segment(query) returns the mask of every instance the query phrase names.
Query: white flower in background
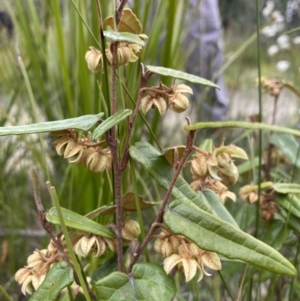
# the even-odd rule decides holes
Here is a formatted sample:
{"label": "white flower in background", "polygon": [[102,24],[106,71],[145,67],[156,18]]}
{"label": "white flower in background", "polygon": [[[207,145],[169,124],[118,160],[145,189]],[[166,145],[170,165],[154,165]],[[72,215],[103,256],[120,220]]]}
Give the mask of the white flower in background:
{"label": "white flower in background", "polygon": [[274,37],[277,33],[278,32],[276,24],[271,24],[273,25],[266,26],[263,28],[261,32],[264,36],[269,37]]}
{"label": "white flower in background", "polygon": [[269,56],[273,56],[279,52],[279,47],[277,45],[273,45],[269,47],[267,51],[269,55]]}
{"label": "white flower in background", "polygon": [[282,35],[277,38],[277,43],[280,49],[288,49],[290,48],[290,44],[289,37],[288,35]]}
{"label": "white flower in background", "polygon": [[273,1],[267,1],[265,6],[263,10],[262,11],[263,16],[266,17],[270,16],[270,15],[274,9],[275,7],[275,5]]}
{"label": "white flower in background", "polygon": [[284,21],[284,17],[280,11],[273,11],[272,14],[273,15],[271,15],[275,22],[279,23],[283,23]]}
{"label": "white flower in background", "polygon": [[299,45],[300,43],[300,36],[295,36],[297,37],[293,38],[293,43],[297,45]]}
{"label": "white flower in background", "polygon": [[285,60],[280,60],[282,61],[278,61],[276,65],[277,70],[281,72],[284,72],[289,69],[290,65],[290,62]]}

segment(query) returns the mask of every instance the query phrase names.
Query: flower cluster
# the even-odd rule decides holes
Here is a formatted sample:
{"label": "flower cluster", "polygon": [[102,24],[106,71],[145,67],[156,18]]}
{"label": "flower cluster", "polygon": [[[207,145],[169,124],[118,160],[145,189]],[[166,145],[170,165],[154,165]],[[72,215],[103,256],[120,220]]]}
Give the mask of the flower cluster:
{"label": "flower cluster", "polygon": [[277,78],[273,79],[269,79],[265,77],[262,77],[261,80],[261,84],[263,89],[271,96],[277,97],[284,86],[284,83],[278,79]]}
{"label": "flower cluster", "polygon": [[[260,198],[259,199],[258,193],[258,185],[246,185],[241,188],[239,192],[239,196],[245,201],[249,202],[251,204],[258,201],[259,200],[259,206],[261,211],[262,217],[264,220],[269,221],[273,220],[275,213],[279,211],[278,206],[278,205],[275,199],[274,190],[269,187],[268,187],[267,191],[263,191],[260,196]],[[264,183],[268,185],[268,182]]]}
{"label": "flower cluster", "polygon": [[163,264],[164,270],[168,275],[174,267],[177,267],[180,271],[184,273],[186,282],[192,280],[196,275],[198,270],[198,283],[203,278],[203,274],[210,276],[211,274],[207,273],[204,267],[206,266],[212,269],[217,270],[221,270],[221,263],[219,257],[216,253],[206,251],[201,249],[194,243],[190,241],[186,238],[178,235],[174,235],[164,229],[157,237],[154,246],[155,251],[166,257]]}
{"label": "flower cluster", "polygon": [[238,170],[231,157],[236,157],[244,159],[248,159],[247,154],[240,148],[233,145],[224,146],[224,138],[219,148],[214,147],[210,153],[199,148],[195,148],[197,153],[194,157],[194,159],[190,161],[190,170],[194,180],[191,184],[191,187],[196,191],[202,190],[206,188],[210,189],[216,192],[221,202],[224,203],[227,198],[231,198],[234,202],[236,200],[236,196],[228,190],[227,186],[233,185],[237,182],[239,174],[238,175]]}
{"label": "flower cluster", "polygon": [[[137,55],[140,51],[142,47],[140,45],[127,43],[122,42],[117,45],[117,63],[119,66],[126,65],[130,62],[134,62],[138,60],[138,56]],[[91,45],[85,55],[85,59],[89,70],[95,73],[103,69],[103,55],[101,51],[92,46]],[[105,51],[106,56],[109,63],[112,64],[112,53],[109,47]]]}
{"label": "flower cluster", "polygon": [[72,130],[68,130],[64,131],[58,132],[53,133],[58,136],[57,140],[53,142],[57,153],[67,159],[68,159],[69,163],[76,164],[82,164],[89,169],[94,172],[98,173],[102,172],[111,167],[112,162],[112,158],[110,149],[108,148],[103,149],[101,145],[105,142],[92,142],[90,136],[81,138],[78,137],[78,133]]}
{"label": "flower cluster", "polygon": [[[133,12],[129,8],[125,8],[122,12],[121,18],[117,28],[115,28],[115,21],[113,16],[108,17],[104,20],[103,25],[110,26],[113,31],[120,32],[128,32],[137,36],[142,41],[148,38],[146,34],[142,34],[142,27],[139,20]],[[119,66],[126,65],[131,62],[134,62],[138,60],[138,54],[141,50],[142,46],[138,44],[126,42],[123,41],[115,44],[117,47],[117,63]],[[97,72],[102,69],[103,65],[103,55],[101,51],[92,46],[91,45],[85,55],[85,59],[87,63],[88,68],[93,72]],[[111,42],[105,50],[106,59],[112,65],[113,57],[111,50]]]}
{"label": "flower cluster", "polygon": [[187,109],[189,105],[189,99],[181,93],[187,93],[194,94],[190,87],[183,84],[174,85],[170,87],[164,85],[161,82],[158,86],[154,86],[146,90],[148,95],[144,97],[141,101],[141,111],[145,114],[152,108],[156,107],[161,115],[165,113],[168,108],[173,111],[179,113],[183,112]]}
{"label": "flower cluster", "polygon": [[[88,233],[81,232],[76,234],[72,240],[74,251],[76,254],[82,257],[85,257],[89,255],[94,251],[94,257],[99,257],[103,255],[107,249],[106,250],[106,245],[112,252],[116,252],[116,246],[117,244],[116,239],[111,239],[104,237]],[[122,229],[122,237],[124,241],[124,245],[127,245],[138,237],[140,233],[139,223],[133,220],[128,220],[124,222]]]}
{"label": "flower cluster", "polygon": [[35,250],[34,253],[29,256],[27,260],[27,266],[24,267],[18,270],[15,275],[15,279],[21,286],[21,290],[24,295],[28,294],[32,294],[33,290],[37,290],[37,289],[41,284],[45,278],[48,272],[54,264],[62,260],[62,257],[53,241],[51,241],[47,249],[39,250]]}
{"label": "flower cluster", "polygon": [[[28,294],[32,294],[33,290],[37,290],[40,285],[41,285],[47,274],[54,264],[64,259],[63,256],[59,251],[55,243],[51,240],[47,248],[42,250],[35,250],[33,254],[28,257],[26,266],[18,270],[15,275],[15,279],[21,286],[21,290],[24,295]],[[77,232],[71,239],[74,251],[78,256],[85,257],[93,253],[95,257],[101,257],[107,250],[107,246],[112,252],[116,253],[116,239],[112,239],[84,232]],[[123,223],[122,232],[122,236],[124,245],[127,245],[138,237],[140,233],[140,224],[133,220],[128,219]],[[68,253],[63,236],[60,238],[66,257]],[[81,288],[78,286],[77,290]]]}

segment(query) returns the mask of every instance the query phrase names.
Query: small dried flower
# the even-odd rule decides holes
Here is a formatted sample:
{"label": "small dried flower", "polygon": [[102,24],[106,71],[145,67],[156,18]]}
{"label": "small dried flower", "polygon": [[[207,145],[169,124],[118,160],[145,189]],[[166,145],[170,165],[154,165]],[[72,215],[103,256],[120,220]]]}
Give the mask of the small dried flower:
{"label": "small dried flower", "polygon": [[92,251],[95,251],[95,257],[99,257],[104,253],[106,249],[105,242],[103,238],[99,236],[86,234],[82,234],[80,238],[77,237],[75,240],[74,247],[74,252],[78,255],[84,257],[88,256]]}
{"label": "small dried flower", "polygon": [[102,52],[94,47],[92,46],[90,46],[88,51],[87,51],[85,55],[85,59],[87,63],[88,69],[95,73],[102,69],[103,63]]}
{"label": "small dried flower", "polygon": [[187,109],[189,105],[189,101],[187,97],[182,94],[183,93],[188,93],[193,94],[193,92],[191,88],[190,87],[183,84],[178,84],[180,85],[175,85],[172,87],[172,92],[167,94],[168,96],[168,103],[169,109],[175,112],[179,113],[183,112]]}
{"label": "small dried flower", "polygon": [[238,194],[244,201],[248,201],[251,204],[257,201],[258,199],[258,186],[256,185],[245,185],[240,189]]}
{"label": "small dried flower", "polygon": [[[117,62],[119,66],[128,64],[130,62],[134,62],[138,60],[138,56],[135,54],[139,53],[142,47],[140,45],[127,43],[120,43],[118,44],[117,53]],[[106,56],[111,65],[112,63],[113,57],[110,49],[106,49]]]}
{"label": "small dried flower", "polygon": [[124,224],[122,228],[122,235],[123,239],[130,241],[132,241],[136,239],[140,234],[140,227],[139,223],[133,220],[127,220]]}
{"label": "small dried flower", "polygon": [[166,112],[167,108],[167,103],[165,99],[165,98],[156,94],[154,95],[148,95],[144,97],[141,101],[141,106],[140,104],[141,111],[145,114],[152,108],[157,108],[160,114],[161,115],[162,115]]}
{"label": "small dried flower", "polygon": [[219,258],[217,254],[212,252],[208,252],[201,249],[193,243],[189,242],[184,242],[178,249],[178,254],[173,254],[164,260],[164,270],[168,275],[176,265],[178,269],[184,273],[186,282],[188,282],[193,279],[196,275],[197,271],[199,272],[198,282],[203,278],[203,274],[210,276],[205,270],[204,266],[217,270],[221,269],[221,263]]}

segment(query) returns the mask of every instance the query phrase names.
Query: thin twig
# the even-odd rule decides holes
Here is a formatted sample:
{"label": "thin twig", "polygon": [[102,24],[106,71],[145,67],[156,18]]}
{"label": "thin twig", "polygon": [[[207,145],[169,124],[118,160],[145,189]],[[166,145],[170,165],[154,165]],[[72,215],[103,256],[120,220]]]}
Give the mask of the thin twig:
{"label": "thin twig", "polygon": [[132,116],[132,117],[128,124],[128,128],[122,156],[122,158],[120,166],[123,171],[126,167],[129,159],[129,145],[132,133],[134,126],[139,110],[142,98],[143,93],[142,91],[145,86],[146,88],[146,86],[151,75],[151,73],[147,72],[148,71],[144,72],[144,67],[142,63],[141,65],[141,69],[142,67],[140,86],[138,97]]}
{"label": "thin twig", "polygon": [[[164,198],[163,203],[154,222],[152,224],[150,229],[141,245],[137,249],[133,256],[133,258],[127,271],[130,272],[149,241],[152,237],[154,233],[159,226],[163,221],[163,216],[174,186],[188,156],[193,149],[193,144],[195,137],[196,131],[189,131],[187,134],[187,141],[185,150],[181,159],[177,167],[174,171],[174,174],[168,189]],[[187,117],[187,123],[190,124],[190,121]]]}
{"label": "thin twig", "polygon": [[122,15],[123,10],[128,1],[129,0],[121,0],[116,10],[116,25],[118,26],[119,23]]}

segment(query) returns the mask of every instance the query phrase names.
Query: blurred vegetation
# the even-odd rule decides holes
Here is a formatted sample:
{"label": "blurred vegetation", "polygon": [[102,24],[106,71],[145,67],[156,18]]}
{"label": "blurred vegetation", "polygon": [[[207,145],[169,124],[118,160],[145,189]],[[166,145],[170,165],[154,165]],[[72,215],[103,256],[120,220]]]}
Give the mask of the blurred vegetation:
{"label": "blurred vegetation", "polygon": [[[4,0],[2,7],[10,16],[14,25],[12,38],[2,27],[0,54],[1,61],[0,76],[0,126],[62,119],[100,112],[107,112],[107,90],[103,80],[98,78],[87,69],[84,56],[89,46],[99,47],[99,34],[97,13],[95,1],[40,1]],[[112,201],[111,183],[105,174],[100,177],[77,165],[71,166],[54,154],[51,136],[43,135],[44,149],[40,144],[37,136],[19,136],[1,139],[0,150],[0,227],[1,259],[0,282],[15,301],[20,297],[20,290],[13,278],[16,270],[25,264],[27,256],[37,247],[46,246],[49,240],[41,228],[34,205],[32,187],[28,174],[29,168],[33,167],[38,171],[41,184],[50,181],[57,189],[62,206],[83,214]],[[143,62],[182,70],[187,59],[180,43],[186,33],[183,25],[187,14],[184,0],[145,1],[135,0],[132,8],[141,20],[149,39],[141,55]],[[176,280],[183,297],[177,296],[178,300],[201,300],[223,300],[228,296],[224,283],[236,294],[243,278],[244,284],[242,301],[250,295],[247,290],[252,287],[252,280],[246,274],[256,273],[255,286],[257,295],[251,300],[275,300],[273,293],[265,295],[265,290],[275,291],[280,300],[299,300],[299,276],[294,281],[293,291],[288,299],[290,279],[269,274],[253,267],[248,267],[238,262],[224,263],[221,273],[205,279],[198,285],[195,279],[183,287],[177,275]],[[233,1],[220,1],[221,11],[226,26],[224,35],[226,63],[255,31],[255,1]],[[257,53],[255,42],[240,53],[224,72],[231,98],[237,90],[255,90]],[[299,58],[296,63],[299,44],[284,53],[292,60],[290,72],[280,73],[276,70],[275,58],[269,57],[266,50],[271,44],[270,40],[262,39],[262,72],[267,78],[279,76],[294,83],[299,82]],[[228,202],[226,206],[244,231],[253,233],[256,207],[238,200],[236,204]],[[125,71],[119,74],[129,91],[124,91],[119,82],[119,91],[129,108],[133,106],[130,95],[134,98],[137,92],[138,80],[139,68],[139,63],[134,63]],[[235,140],[249,150],[254,161],[257,146],[253,144],[255,134],[242,135],[240,131],[229,133],[222,131],[222,135],[228,135],[228,144]],[[145,183],[142,172],[137,178],[138,188],[148,201],[157,201],[162,198],[154,182]],[[290,259],[297,260],[298,237],[288,232],[286,243],[282,251]],[[132,141],[141,140],[155,141],[146,131],[144,122],[140,120]],[[18,61],[20,56],[27,70],[35,102],[31,102]],[[242,176],[234,190],[256,179],[255,168],[251,166]],[[146,120],[157,137],[162,130],[157,111]],[[261,239],[276,232],[268,231],[273,224],[262,221],[259,235]],[[101,0],[103,18],[111,15],[113,3]],[[44,206],[49,209],[52,205],[46,187],[42,185],[42,198]],[[132,175],[128,172],[124,180],[124,186],[133,189],[131,185]],[[283,11],[287,1],[277,1],[278,9]],[[90,269],[100,264],[91,259]],[[162,140],[162,146],[170,146],[171,142]],[[277,221],[279,229],[283,229],[283,223]],[[291,29],[296,24],[292,23],[285,30]],[[34,116],[35,109],[38,113],[38,121]],[[149,212],[143,218],[149,220]]]}

